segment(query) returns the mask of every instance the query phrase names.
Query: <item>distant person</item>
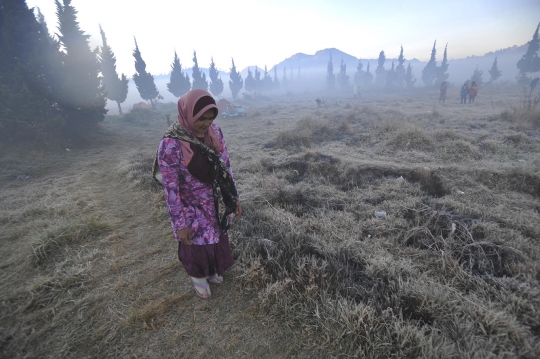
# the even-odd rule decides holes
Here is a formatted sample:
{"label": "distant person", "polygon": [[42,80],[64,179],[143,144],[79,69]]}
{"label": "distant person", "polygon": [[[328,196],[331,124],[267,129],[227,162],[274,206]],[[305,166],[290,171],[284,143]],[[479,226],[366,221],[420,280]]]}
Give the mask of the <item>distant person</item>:
{"label": "distant person", "polygon": [[447,90],[447,82],[445,81],[441,83],[440,88],[440,95],[439,102],[441,102],[444,104],[445,102]]}
{"label": "distant person", "polygon": [[209,283],[223,284],[222,273],[233,265],[234,261],[232,257],[227,231],[229,223],[229,214],[234,213],[238,218],[242,213],[242,207],[239,201],[230,164],[229,156],[223,135],[219,126],[213,122],[218,114],[218,108],[211,94],[201,89],[192,89],[178,100],[178,122],[168,129],[159,146],[157,158],[174,236],[178,244],[178,257],[183,267],[191,278],[196,293],[201,299],[209,298],[211,294]]}
{"label": "distant person", "polygon": [[353,88],[353,98],[356,99],[358,98],[358,90],[356,84]]}
{"label": "distant person", "polygon": [[467,97],[469,93],[469,88],[467,80],[463,85],[460,90],[461,102],[459,103],[464,104],[468,103],[467,102]]}
{"label": "distant person", "polygon": [[475,81],[472,81],[469,91],[469,103],[474,103],[475,101],[475,99],[478,93],[478,87]]}

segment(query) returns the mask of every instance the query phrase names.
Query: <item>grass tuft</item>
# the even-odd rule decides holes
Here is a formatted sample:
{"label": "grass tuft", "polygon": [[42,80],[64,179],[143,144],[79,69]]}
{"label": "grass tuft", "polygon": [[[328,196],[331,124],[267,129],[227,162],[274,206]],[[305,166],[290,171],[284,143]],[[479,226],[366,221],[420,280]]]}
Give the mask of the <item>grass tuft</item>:
{"label": "grass tuft", "polygon": [[110,232],[112,229],[110,225],[106,223],[95,221],[86,221],[88,222],[77,223],[57,228],[48,232],[36,242],[32,246],[33,253],[32,258],[33,263],[38,266],[43,265],[49,260],[57,255],[59,250],[64,247],[76,244],[82,244],[92,239],[96,239]]}

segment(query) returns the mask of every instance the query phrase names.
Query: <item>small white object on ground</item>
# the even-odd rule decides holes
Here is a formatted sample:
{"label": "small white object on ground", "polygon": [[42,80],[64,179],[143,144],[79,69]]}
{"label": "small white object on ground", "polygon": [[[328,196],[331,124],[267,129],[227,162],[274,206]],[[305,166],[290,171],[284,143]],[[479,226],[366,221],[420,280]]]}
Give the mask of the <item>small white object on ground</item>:
{"label": "small white object on ground", "polygon": [[68,148],[66,148],[66,151],[70,151],[70,149]]}
{"label": "small white object on ground", "polygon": [[454,233],[456,229],[456,225],[457,224],[453,223],[451,225],[451,233]]}
{"label": "small white object on ground", "polygon": [[402,177],[404,176],[399,176],[401,177],[397,178],[398,181],[403,181],[406,180]]}
{"label": "small white object on ground", "polygon": [[458,190],[457,189],[457,193],[461,195],[464,194],[465,194],[465,192]]}
{"label": "small white object on ground", "polygon": [[375,211],[375,215],[376,217],[381,219],[386,217],[386,212],[384,211]]}

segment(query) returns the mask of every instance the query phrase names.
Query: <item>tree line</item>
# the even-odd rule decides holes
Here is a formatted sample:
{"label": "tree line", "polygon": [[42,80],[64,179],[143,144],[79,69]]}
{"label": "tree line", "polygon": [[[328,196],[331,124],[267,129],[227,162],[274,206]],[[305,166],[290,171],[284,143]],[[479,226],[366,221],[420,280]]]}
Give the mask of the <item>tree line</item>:
{"label": "tree line", "polygon": [[[108,43],[104,30],[100,27],[102,45],[94,49],[90,49],[89,36],[80,28],[77,18],[77,11],[71,4],[71,0],[55,0],[58,29],[55,37],[50,35],[45,19],[38,8],[36,14],[22,0],[0,0],[0,138],[31,138],[45,137],[55,132],[79,133],[95,127],[104,117],[107,112],[105,108],[107,98],[116,102],[121,113],[121,104],[127,99],[129,78],[124,74],[117,74],[115,54]],[[384,51],[380,52],[376,68],[372,74],[369,62],[365,69],[360,59],[351,82],[345,63],[341,60],[338,73],[334,74],[333,60],[331,54],[327,67],[326,84],[328,89],[334,89],[336,82],[342,90],[352,85],[365,88],[372,86],[389,90],[411,89],[416,83],[410,62],[406,68],[403,45],[396,63],[392,61],[390,69],[385,69],[386,57]],[[175,51],[167,90],[178,98],[194,87],[209,90],[216,98],[221,95],[225,87],[212,57],[209,69],[209,79],[199,67],[196,53],[194,50],[191,80],[183,68]],[[294,79],[292,69],[283,68],[281,79],[278,78],[278,71],[275,66],[272,74],[264,66],[264,71],[249,68],[245,80],[235,66],[235,59],[231,59],[229,88],[235,100],[242,89],[255,93],[278,89],[287,89]],[[136,72],[132,77],[140,96],[152,104],[162,98],[155,84],[153,75],[148,72],[136,39],[133,52]],[[539,23],[525,53],[518,63],[518,83],[527,83],[530,74],[540,71],[539,46]],[[444,51],[442,62],[437,66],[435,42],[428,62],[422,72],[422,81],[426,87],[436,86],[448,78],[447,45]],[[501,74],[496,58],[489,72],[491,82],[499,78]],[[483,72],[477,68],[472,77],[481,86]],[[301,68],[297,69],[296,81],[301,80]]]}

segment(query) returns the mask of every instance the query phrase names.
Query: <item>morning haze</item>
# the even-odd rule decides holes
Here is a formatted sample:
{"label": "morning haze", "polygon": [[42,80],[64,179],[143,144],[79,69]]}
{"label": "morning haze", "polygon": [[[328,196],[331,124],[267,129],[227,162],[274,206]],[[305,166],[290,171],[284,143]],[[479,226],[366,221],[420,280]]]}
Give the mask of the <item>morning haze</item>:
{"label": "morning haze", "polygon": [[[0,0],[0,268],[0,357],[192,358],[540,358],[540,80],[540,7],[537,1],[460,1],[436,3],[424,1],[258,1],[160,2],[57,0]],[[228,236],[232,267],[196,276],[186,268],[201,259],[186,258],[186,240],[200,240],[196,231],[206,219],[198,215],[216,207],[225,192],[235,198]],[[226,244],[221,221],[218,244]],[[198,179],[203,168],[211,180]],[[185,184],[196,183],[197,192]]]}

